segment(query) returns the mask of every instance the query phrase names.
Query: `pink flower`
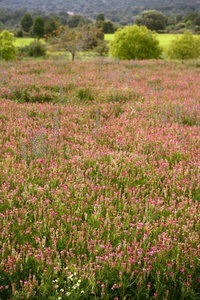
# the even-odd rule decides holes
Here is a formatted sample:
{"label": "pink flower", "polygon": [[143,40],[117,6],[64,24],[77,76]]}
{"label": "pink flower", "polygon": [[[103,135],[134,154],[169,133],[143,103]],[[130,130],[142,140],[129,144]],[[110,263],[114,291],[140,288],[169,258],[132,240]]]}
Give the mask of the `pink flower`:
{"label": "pink flower", "polygon": [[180,270],[183,274],[185,270],[184,269],[184,268],[180,269]]}
{"label": "pink flower", "polygon": [[148,290],[149,289],[151,288],[151,284],[149,282],[147,285]]}

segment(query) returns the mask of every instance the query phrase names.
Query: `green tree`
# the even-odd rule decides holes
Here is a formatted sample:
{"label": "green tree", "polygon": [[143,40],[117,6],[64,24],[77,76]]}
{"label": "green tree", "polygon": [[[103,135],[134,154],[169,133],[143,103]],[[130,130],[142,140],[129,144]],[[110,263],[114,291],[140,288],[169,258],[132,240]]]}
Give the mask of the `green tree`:
{"label": "green tree", "polygon": [[67,23],[67,19],[68,21],[69,16],[67,12],[63,11],[64,12],[59,12],[58,15],[59,20],[61,23],[61,24],[65,26]]}
{"label": "green tree", "polygon": [[110,53],[113,57],[117,57],[120,59],[129,59],[127,60],[136,59],[142,60],[145,59],[157,59],[161,56],[162,52],[162,48],[159,46],[159,42],[156,37],[154,33],[149,30],[144,26],[132,25],[134,26],[127,26],[122,29],[118,29],[114,34],[114,40],[110,42]]}
{"label": "green tree", "polygon": [[198,16],[198,13],[196,12],[191,12],[185,16],[184,19],[185,24],[187,21],[191,21],[193,24],[195,20]]}
{"label": "green tree", "polygon": [[92,49],[96,47],[101,40],[101,43],[104,42],[104,32],[103,34],[102,29],[99,28],[94,25],[87,25],[89,24],[82,26],[81,31],[82,49],[83,51],[87,51]]}
{"label": "green tree", "polygon": [[184,36],[179,37],[172,41],[171,41],[170,45],[168,49],[168,57],[171,59],[180,59],[182,60],[195,59],[199,57],[200,57],[200,38],[197,38],[193,36],[190,32],[186,31],[185,32],[183,35]]}
{"label": "green tree", "polygon": [[79,15],[73,15],[68,19],[67,24],[69,27],[70,28],[75,28],[79,26],[79,27],[83,25],[84,23],[85,25],[85,21],[83,17]]}
{"label": "green tree", "polygon": [[6,30],[5,30],[1,33],[0,34],[0,59],[3,59],[7,61],[10,60],[14,60],[16,56],[16,52],[17,52],[16,48],[13,43],[14,41],[14,35],[10,32]]}
{"label": "green tree", "polygon": [[103,22],[103,32],[106,34],[111,34],[115,32],[115,28],[113,23],[109,20],[107,20]]}
{"label": "green tree", "polygon": [[194,25],[196,26],[200,26],[200,16],[198,16],[194,21]]}
{"label": "green tree", "polygon": [[45,45],[38,40],[36,40],[33,42],[29,44],[31,45],[27,46],[27,51],[29,56],[34,57],[38,57],[45,56],[46,52],[46,48]]}
{"label": "green tree", "polygon": [[64,26],[60,26],[58,27],[56,32],[56,36],[52,35],[47,36],[47,40],[52,47],[55,51],[68,52],[71,54],[72,60],[73,61],[75,60],[76,52],[81,51],[82,47],[81,33],[80,31],[73,28],[69,28],[69,27],[70,26],[66,25]]}
{"label": "green tree", "polygon": [[105,20],[105,18],[103,14],[101,13],[99,13],[96,18],[96,22],[103,21]]}
{"label": "green tree", "polygon": [[49,34],[55,32],[58,26],[58,22],[55,21],[57,20],[52,19],[48,19],[45,23],[45,34]]}
{"label": "green tree", "polygon": [[37,17],[34,21],[33,28],[33,32],[34,36],[38,38],[38,39],[43,37],[45,32],[45,27],[43,19],[38,17],[38,19]]}
{"label": "green tree", "polygon": [[136,16],[135,23],[139,26],[141,26],[142,25],[147,27],[148,29],[158,31],[163,30],[166,28],[167,24],[167,17],[160,12],[155,10],[151,10],[147,11],[143,11],[142,14],[137,17]]}
{"label": "green tree", "polygon": [[21,20],[21,24],[22,28],[25,32],[29,32],[30,29],[33,24],[33,19],[31,15],[27,13],[28,14],[25,14]]}
{"label": "green tree", "polygon": [[23,31],[21,30],[20,29],[17,33],[17,37],[20,38],[24,37],[23,36]]}
{"label": "green tree", "polygon": [[108,43],[103,40],[98,40],[97,46],[94,48],[94,52],[99,56],[104,56],[108,54],[109,52],[109,50]]}
{"label": "green tree", "polygon": [[85,25],[79,28],[70,28],[66,25],[67,26],[59,26],[56,32],[56,36],[51,35],[47,36],[47,40],[52,46],[56,51],[68,52],[71,54],[72,60],[73,62],[75,59],[76,53],[80,51],[88,51],[94,49],[94,48],[99,46],[100,41],[103,41],[102,37],[102,33],[100,29],[93,25]]}
{"label": "green tree", "polygon": [[176,17],[176,21],[177,23],[182,22],[183,18],[182,14],[178,14]]}

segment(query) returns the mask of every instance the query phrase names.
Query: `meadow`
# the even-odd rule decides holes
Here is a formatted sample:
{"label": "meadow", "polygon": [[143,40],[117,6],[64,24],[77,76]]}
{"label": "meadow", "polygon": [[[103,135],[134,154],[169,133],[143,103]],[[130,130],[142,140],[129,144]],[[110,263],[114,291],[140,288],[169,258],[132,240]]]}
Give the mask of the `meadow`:
{"label": "meadow", "polygon": [[[161,46],[165,49],[167,48],[172,40],[176,39],[176,38],[181,36],[181,34],[157,34],[157,37],[159,41]],[[18,47],[29,45],[30,43],[34,41],[34,38],[17,38],[15,41],[15,45]],[[105,34],[105,40],[108,41],[113,40],[114,36],[114,34]],[[43,41],[42,39],[41,41]]]}
{"label": "meadow", "polygon": [[34,41],[34,38],[16,38],[14,42],[14,45],[17,47],[21,47],[29,45],[30,43]]}
{"label": "meadow", "polygon": [[[30,45],[30,43],[35,41],[35,39],[33,38],[16,38],[14,42],[14,45],[17,47],[21,47],[25,46]],[[42,39],[39,40],[44,43],[44,40]]]}
{"label": "meadow", "polygon": [[182,63],[170,61],[121,61],[101,58],[97,60],[72,62],[61,60],[1,62],[0,97],[0,236],[0,300],[13,300],[26,299],[37,300],[86,299],[143,300],[147,299],[170,300],[199,300],[200,282],[200,92],[199,86],[200,66],[199,61]]}

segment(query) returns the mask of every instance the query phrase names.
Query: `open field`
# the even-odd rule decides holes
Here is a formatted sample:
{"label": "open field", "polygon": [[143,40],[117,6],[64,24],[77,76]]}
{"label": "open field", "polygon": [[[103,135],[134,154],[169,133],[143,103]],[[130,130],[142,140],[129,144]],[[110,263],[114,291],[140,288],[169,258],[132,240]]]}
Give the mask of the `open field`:
{"label": "open field", "polygon": [[165,300],[199,300],[200,282],[200,149],[200,91],[199,86],[200,62],[179,63],[159,61],[125,62],[102,60],[70,62],[57,60],[37,61],[21,61],[14,63],[1,63],[0,116],[0,262],[0,299],[63,300],[69,299],[146,300],[150,299]]}
{"label": "open field", "polygon": [[[177,37],[181,36],[181,34],[157,34],[157,36],[161,46],[165,49],[169,46],[170,42]],[[35,39],[31,38],[17,38],[15,42],[16,47],[28,45]],[[114,37],[114,35],[112,34],[105,34],[105,40],[108,41],[112,40]],[[41,41],[43,41],[42,39]]]}
{"label": "open field", "polygon": [[[36,39],[33,38],[16,38],[14,43],[16,47],[20,47],[28,45]],[[42,38],[40,41],[43,42]]]}

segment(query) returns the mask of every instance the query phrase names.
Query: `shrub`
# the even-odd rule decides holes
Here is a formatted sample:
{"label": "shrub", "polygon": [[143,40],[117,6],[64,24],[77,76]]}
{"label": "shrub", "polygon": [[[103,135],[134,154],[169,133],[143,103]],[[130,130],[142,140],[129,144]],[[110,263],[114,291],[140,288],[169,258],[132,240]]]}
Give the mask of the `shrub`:
{"label": "shrub", "polygon": [[20,38],[24,37],[23,36],[23,31],[21,30],[20,29],[17,33],[17,37]]}
{"label": "shrub", "polygon": [[134,26],[128,26],[123,29],[119,29],[115,32],[114,36],[114,40],[110,42],[110,52],[111,56],[116,57],[120,59],[129,59],[127,60],[136,59],[142,60],[145,59],[157,59],[161,56],[162,52],[162,48],[159,46],[159,42],[153,32],[149,30],[144,26],[132,25]]}
{"label": "shrub", "polygon": [[18,48],[18,52],[23,56],[38,57],[44,56],[46,53],[46,49],[45,45],[38,41],[33,41],[35,42],[30,43],[30,45],[28,45],[21,47]]}
{"label": "shrub", "polygon": [[14,41],[14,35],[10,32],[6,30],[5,30],[1,33],[0,34],[0,59],[3,59],[7,61],[9,60],[13,60],[15,59],[17,50],[13,43]]}
{"label": "shrub", "polygon": [[195,59],[199,57],[200,57],[200,38],[197,38],[193,36],[190,32],[186,31],[185,31],[184,35],[172,41],[168,49],[168,57],[171,59],[180,59],[182,60]]}
{"label": "shrub", "polygon": [[28,52],[29,56],[34,57],[40,57],[45,55],[46,54],[46,50],[45,45],[38,41],[33,41],[35,42],[30,43],[29,47],[29,51]]}

